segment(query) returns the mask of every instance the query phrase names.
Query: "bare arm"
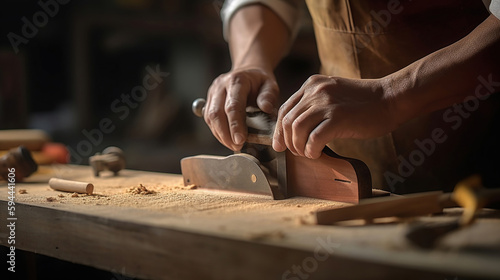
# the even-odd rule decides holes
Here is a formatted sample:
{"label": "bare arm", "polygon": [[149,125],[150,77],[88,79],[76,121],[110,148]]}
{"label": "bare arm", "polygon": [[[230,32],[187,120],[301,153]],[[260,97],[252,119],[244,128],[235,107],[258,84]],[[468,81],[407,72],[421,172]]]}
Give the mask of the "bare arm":
{"label": "bare arm", "polygon": [[227,73],[220,75],[212,84],[208,92],[207,101],[204,118],[213,133],[221,143],[233,150],[239,150],[246,139],[247,131],[245,120],[245,109],[247,105],[256,105],[265,112],[270,113],[276,112],[279,91],[273,74],[273,70],[288,49],[290,34],[284,22],[271,10],[265,6],[257,4],[246,6],[237,11],[230,21],[228,41],[232,60],[232,69]]}
{"label": "bare arm", "polygon": [[[479,97],[493,93],[491,89],[496,87],[496,91],[500,90],[500,20],[491,15],[467,36],[453,44],[435,52],[419,60],[405,68],[386,77],[388,93],[394,95],[397,124],[401,124],[412,118],[447,107],[455,103],[461,103],[469,96]],[[491,87],[486,88],[479,79],[492,80]]]}
{"label": "bare arm", "polygon": [[[366,138],[377,137],[394,130],[408,120],[451,105],[458,102],[463,102],[467,96],[484,96],[500,89],[500,20],[491,15],[466,37],[413,63],[405,68],[383,78],[358,80],[318,75],[313,76],[288,100],[281,106],[274,135],[273,146],[275,150],[282,151],[287,148],[294,154],[317,159],[326,144],[336,138]],[[487,81],[480,84],[479,78]]]}

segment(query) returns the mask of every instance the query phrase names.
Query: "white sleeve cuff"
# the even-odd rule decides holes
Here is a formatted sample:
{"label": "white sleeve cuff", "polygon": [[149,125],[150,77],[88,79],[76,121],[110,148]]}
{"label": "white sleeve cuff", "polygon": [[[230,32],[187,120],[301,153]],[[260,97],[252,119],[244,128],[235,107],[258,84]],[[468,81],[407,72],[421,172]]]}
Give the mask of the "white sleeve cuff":
{"label": "white sleeve cuff", "polygon": [[291,42],[295,37],[299,28],[300,8],[292,3],[282,0],[229,0],[225,2],[221,11],[221,16],[223,23],[223,35],[226,42],[228,39],[228,31],[229,23],[233,15],[241,8],[247,5],[254,4],[262,4],[268,7],[280,17],[284,22],[288,28],[290,32],[291,36]]}
{"label": "white sleeve cuff", "polygon": [[499,19],[500,19],[500,0],[492,0],[490,5],[489,8],[490,12]]}

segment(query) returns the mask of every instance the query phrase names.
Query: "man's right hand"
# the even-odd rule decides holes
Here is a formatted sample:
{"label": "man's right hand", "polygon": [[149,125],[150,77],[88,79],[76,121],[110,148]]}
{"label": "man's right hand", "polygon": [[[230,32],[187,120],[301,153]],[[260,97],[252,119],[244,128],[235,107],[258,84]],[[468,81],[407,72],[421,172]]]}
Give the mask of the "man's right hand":
{"label": "man's right hand", "polygon": [[247,137],[246,114],[246,106],[256,106],[266,113],[274,115],[277,113],[279,89],[274,76],[271,72],[256,68],[245,68],[231,71],[221,75],[214,80],[208,91],[207,100],[204,111],[204,119],[215,137],[224,145],[233,151],[237,151],[241,149]]}
{"label": "man's right hand", "polygon": [[247,137],[246,106],[256,106],[265,113],[277,115],[279,89],[274,76],[273,70],[288,50],[290,42],[290,31],[285,23],[275,12],[265,5],[257,3],[244,6],[237,10],[228,23],[228,32],[227,36],[232,63],[232,70],[217,77],[209,88],[204,111],[204,118],[216,138],[223,144],[232,150],[237,151],[241,149]]}

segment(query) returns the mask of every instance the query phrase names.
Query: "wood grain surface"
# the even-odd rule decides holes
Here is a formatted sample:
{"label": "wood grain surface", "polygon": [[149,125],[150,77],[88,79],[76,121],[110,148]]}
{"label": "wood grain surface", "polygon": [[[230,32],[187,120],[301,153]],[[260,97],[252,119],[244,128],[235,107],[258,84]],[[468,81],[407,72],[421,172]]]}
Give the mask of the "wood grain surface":
{"label": "wood grain surface", "polygon": [[[500,218],[497,212],[484,211],[473,225],[444,238],[441,245],[431,251],[413,248],[404,236],[409,224],[405,222],[359,226],[317,226],[308,222],[315,210],[347,206],[351,204],[299,197],[276,201],[264,196],[200,190],[183,184],[181,176],[128,170],[122,170],[119,176],[106,175],[96,178],[89,167],[69,166],[55,166],[51,168],[43,167],[27,181],[16,185],[16,244],[17,248],[124,274],[131,277],[150,279],[304,279],[417,279],[459,279],[467,277],[500,278],[500,244]],[[73,195],[52,190],[47,183],[50,177],[89,182],[95,186],[93,195]],[[433,217],[421,217],[422,222],[455,219],[461,211],[452,209],[445,215]],[[7,209],[7,189],[4,183],[0,188],[0,208]],[[0,245],[7,246],[7,233],[4,229],[0,233]],[[6,211],[1,210],[0,221],[6,221]],[[137,192],[142,187],[149,192]]]}
{"label": "wood grain surface", "polygon": [[290,196],[303,196],[329,200],[353,203],[358,203],[362,199],[371,197],[372,193],[371,176],[368,167],[361,161],[355,159],[339,156],[327,147],[325,147],[320,158],[314,160],[303,157],[298,157],[293,155],[287,151],[286,166],[287,164],[287,185]]}

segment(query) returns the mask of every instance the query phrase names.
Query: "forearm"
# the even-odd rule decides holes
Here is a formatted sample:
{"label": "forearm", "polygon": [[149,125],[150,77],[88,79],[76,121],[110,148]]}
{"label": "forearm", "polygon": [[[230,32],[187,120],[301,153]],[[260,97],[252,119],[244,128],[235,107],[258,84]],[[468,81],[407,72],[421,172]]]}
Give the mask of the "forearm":
{"label": "forearm", "polygon": [[232,61],[232,69],[253,68],[259,68],[271,73],[288,49],[291,35],[285,23],[271,10],[263,5],[257,4],[243,7],[235,13],[229,24],[229,36],[228,40]]}
{"label": "forearm", "polygon": [[[447,47],[437,51],[415,62],[407,67],[388,76],[383,79],[387,92],[394,104],[399,124],[418,116],[447,107],[455,103],[463,102],[468,96],[491,94],[491,89],[496,87],[496,91],[500,90],[500,20],[493,16],[490,16],[465,38]],[[478,88],[481,83],[479,79],[496,81],[487,87]]]}

